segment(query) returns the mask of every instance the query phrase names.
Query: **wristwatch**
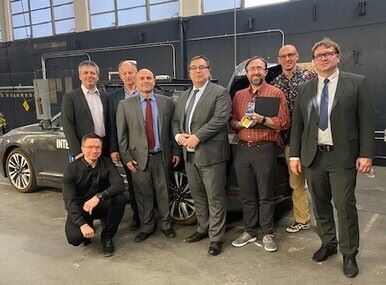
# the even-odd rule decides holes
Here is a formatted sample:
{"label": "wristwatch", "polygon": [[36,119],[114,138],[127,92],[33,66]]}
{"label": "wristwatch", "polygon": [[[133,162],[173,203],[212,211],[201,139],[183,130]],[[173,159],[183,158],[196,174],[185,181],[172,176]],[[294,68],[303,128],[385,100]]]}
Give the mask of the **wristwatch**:
{"label": "wristwatch", "polygon": [[101,193],[97,193],[95,196],[100,200],[102,201],[103,199],[103,194]]}
{"label": "wristwatch", "polygon": [[265,116],[264,115],[262,122],[261,120],[261,124],[265,124],[266,120],[267,120]]}

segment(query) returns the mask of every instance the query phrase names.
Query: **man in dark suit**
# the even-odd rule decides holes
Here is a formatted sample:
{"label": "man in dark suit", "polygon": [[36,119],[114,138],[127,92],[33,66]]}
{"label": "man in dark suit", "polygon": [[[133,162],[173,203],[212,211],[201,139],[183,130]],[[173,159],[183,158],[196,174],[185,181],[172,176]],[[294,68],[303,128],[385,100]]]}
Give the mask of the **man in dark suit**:
{"label": "man in dark suit", "polygon": [[360,75],[342,72],[338,68],[341,53],[339,45],[328,38],[314,44],[312,51],[315,68],[318,76],[300,87],[293,119],[290,144],[290,168],[296,174],[300,174],[302,163],[305,167],[306,178],[312,196],[315,216],[322,243],[322,247],[313,254],[313,261],[320,262],[325,260],[330,256],[337,253],[337,239],[331,199],[333,199],[338,214],[339,248],[343,256],[343,272],[348,277],[355,277],[358,273],[358,268],[356,260],[359,244],[359,234],[355,192],[357,172],[366,173],[371,170],[374,144],[372,101],[369,92],[366,78]]}
{"label": "man in dark suit", "polygon": [[139,229],[140,223],[138,213],[138,207],[136,203],[135,196],[135,192],[133,188],[131,173],[127,168],[121,159],[119,153],[119,148],[117,139],[116,116],[117,108],[120,101],[132,97],[137,96],[139,93],[135,82],[137,71],[136,61],[131,60],[125,60],[120,63],[118,67],[119,75],[123,83],[123,87],[110,94],[109,95],[109,127],[110,149],[110,155],[112,160],[116,163],[121,161],[124,166],[125,171],[128,184],[128,189],[130,197],[130,203],[133,214],[132,221],[130,225],[130,230],[134,231]]}
{"label": "man in dark suit", "polygon": [[82,87],[64,95],[61,108],[61,119],[65,136],[68,142],[69,146],[70,155],[75,158],[79,158],[83,155],[81,151],[81,140],[83,136],[90,133],[94,133],[100,136],[103,140],[103,156],[109,156],[108,138],[106,138],[108,129],[108,100],[107,96],[102,90],[98,90],[96,85],[99,78],[99,67],[92,61],[86,61],[80,62],[78,69],[80,82]]}
{"label": "man in dark suit", "polygon": [[136,242],[145,241],[155,230],[154,208],[154,200],[157,204],[161,230],[167,238],[175,238],[175,233],[172,228],[169,210],[168,181],[170,165],[176,166],[180,161],[178,145],[172,140],[171,125],[175,107],[173,99],[154,93],[155,80],[152,72],[147,69],[141,69],[136,76],[136,83],[140,94],[119,102],[117,112],[117,129],[120,154],[125,164],[131,172],[141,225],[140,233],[135,238]]}
{"label": "man in dark suit", "polygon": [[188,242],[196,242],[206,237],[210,237],[209,254],[217,255],[221,252],[223,237],[225,230],[226,211],[225,206],[225,192],[226,162],[230,155],[227,128],[227,124],[230,116],[231,104],[230,96],[223,87],[210,82],[210,61],[205,57],[200,55],[192,58],[190,62],[189,74],[194,86],[180,95],[176,104],[176,110],[174,118],[173,129],[176,141],[183,146],[183,153],[185,161],[185,168],[195,205],[198,224],[196,232],[184,240]]}

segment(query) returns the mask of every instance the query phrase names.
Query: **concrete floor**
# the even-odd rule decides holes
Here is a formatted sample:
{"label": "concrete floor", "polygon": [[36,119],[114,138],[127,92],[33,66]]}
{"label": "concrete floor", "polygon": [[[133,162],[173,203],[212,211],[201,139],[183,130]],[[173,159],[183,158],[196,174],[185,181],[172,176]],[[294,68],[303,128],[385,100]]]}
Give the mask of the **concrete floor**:
{"label": "concrete floor", "polygon": [[376,167],[376,178],[371,180],[364,175],[358,175],[358,188],[357,192],[361,237],[361,246],[358,258],[360,273],[356,279],[347,279],[342,272],[342,258],[339,254],[322,263],[314,263],[311,259],[312,254],[320,245],[319,238],[313,230],[288,235],[284,228],[292,221],[290,212],[277,223],[276,236],[279,243],[279,251],[270,254],[253,243],[241,248],[233,248],[230,243],[243,231],[241,218],[234,218],[226,235],[225,247],[223,253],[216,257],[208,256],[207,251],[208,243],[207,239],[195,244],[185,244],[181,239],[194,232],[195,226],[175,226],[177,238],[167,239],[158,231],[143,243],[133,243],[135,234],[127,229],[131,214],[128,207],[116,238],[116,254],[108,259],[102,256],[98,237],[94,239],[92,244],[86,247],[75,248],[66,243],[63,231],[64,227],[65,215],[61,193],[57,190],[49,189],[30,194],[21,194],[13,190],[4,178],[0,178],[0,285],[17,284],[287,284],[386,284],[386,182],[386,167]]}

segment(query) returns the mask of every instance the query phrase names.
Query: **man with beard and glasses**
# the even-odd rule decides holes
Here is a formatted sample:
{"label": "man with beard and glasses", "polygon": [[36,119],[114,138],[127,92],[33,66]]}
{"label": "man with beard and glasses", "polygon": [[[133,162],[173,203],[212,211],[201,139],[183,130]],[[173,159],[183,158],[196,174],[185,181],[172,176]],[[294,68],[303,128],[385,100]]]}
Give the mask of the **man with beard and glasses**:
{"label": "man with beard and glasses", "polygon": [[[276,162],[276,148],[281,142],[280,131],[288,128],[290,123],[287,104],[284,94],[281,90],[265,82],[265,78],[268,72],[266,61],[260,57],[253,57],[247,61],[245,68],[247,77],[251,86],[237,92],[233,99],[232,118],[230,124],[237,134],[239,141],[237,148],[237,154],[235,162],[235,170],[240,189],[243,206],[243,221],[245,229],[244,233],[231,244],[236,247],[241,247],[255,241],[260,229],[263,236],[264,249],[270,252],[277,251],[277,246],[273,235],[274,193],[274,170]],[[267,100],[277,101],[277,115],[268,117],[258,113],[248,111],[251,100],[259,105],[258,100]]]}

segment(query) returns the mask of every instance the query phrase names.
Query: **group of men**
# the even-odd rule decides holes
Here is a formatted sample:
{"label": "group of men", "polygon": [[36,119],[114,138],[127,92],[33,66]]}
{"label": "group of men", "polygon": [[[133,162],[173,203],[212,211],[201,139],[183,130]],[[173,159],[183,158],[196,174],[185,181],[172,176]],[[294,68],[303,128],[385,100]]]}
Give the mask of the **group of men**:
{"label": "group of men", "polygon": [[[128,179],[133,217],[130,229],[140,231],[135,238],[136,243],[146,240],[155,230],[155,212],[158,212],[159,228],[167,238],[176,237],[169,212],[168,181],[171,167],[175,167],[183,160],[197,215],[197,229],[184,242],[196,242],[209,237],[209,255],[221,254],[225,230],[226,214],[225,200],[226,164],[230,154],[227,125],[234,130],[238,138],[235,169],[243,205],[243,220],[245,231],[231,244],[238,248],[256,240],[258,235],[262,235],[264,249],[270,252],[278,250],[274,235],[274,171],[278,149],[284,147],[288,166],[293,203],[294,223],[285,230],[292,233],[311,228],[305,177],[312,197],[315,218],[323,246],[313,254],[313,260],[319,262],[336,253],[338,243],[331,200],[333,200],[338,214],[339,248],[343,256],[343,271],[346,276],[354,277],[359,273],[356,260],[359,244],[358,218],[356,209],[355,190],[357,172],[369,172],[372,165],[373,144],[372,107],[366,80],[363,76],[341,72],[338,68],[341,52],[338,44],[328,38],[314,44],[312,51],[315,72],[305,70],[298,66],[299,54],[293,45],[285,45],[279,50],[278,59],[283,71],[270,85],[265,80],[269,66],[263,57],[252,57],[246,62],[245,70],[249,83],[247,88],[237,91],[232,100],[226,89],[210,81],[211,75],[210,62],[205,56],[199,55],[192,58],[188,66],[192,87],[181,94],[177,101],[154,92],[155,80],[153,73],[147,69],[138,70],[135,62],[127,60],[119,64],[119,75],[124,84],[122,89],[108,95],[96,87],[99,76],[98,66],[90,60],[79,64],[81,88],[64,96],[62,106],[62,120],[71,155],[76,159],[67,167],[63,181],[63,195],[68,214],[65,231],[69,243],[74,245],[87,244],[94,235],[93,219],[101,219],[103,227],[101,235],[102,248],[106,256],[114,253],[113,238],[123,215],[126,199],[123,182],[113,162],[122,162]],[[263,100],[271,100],[274,113],[268,116],[255,107]],[[252,101],[255,109],[248,112]]]}

